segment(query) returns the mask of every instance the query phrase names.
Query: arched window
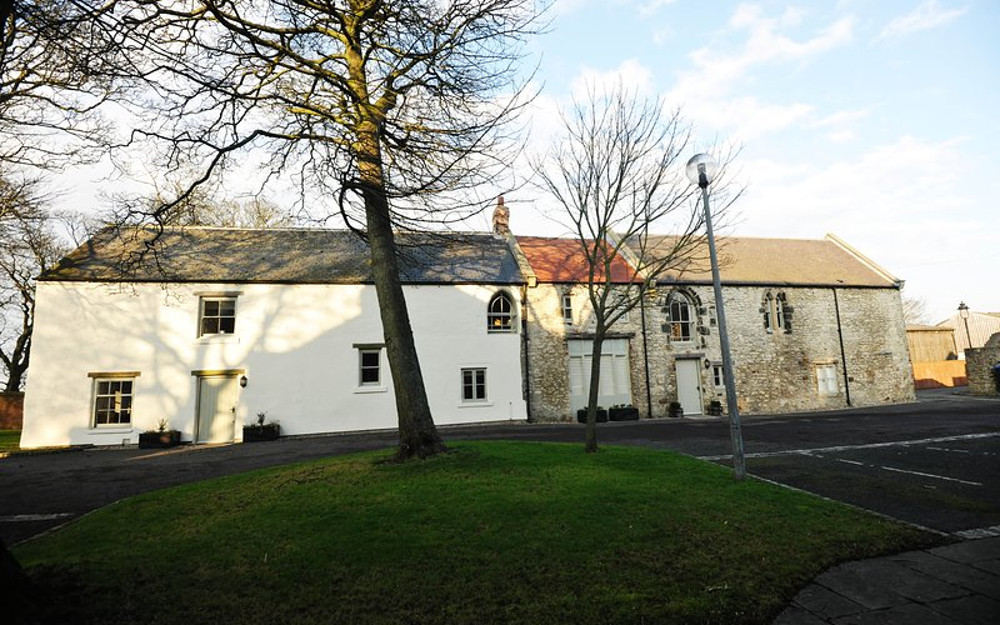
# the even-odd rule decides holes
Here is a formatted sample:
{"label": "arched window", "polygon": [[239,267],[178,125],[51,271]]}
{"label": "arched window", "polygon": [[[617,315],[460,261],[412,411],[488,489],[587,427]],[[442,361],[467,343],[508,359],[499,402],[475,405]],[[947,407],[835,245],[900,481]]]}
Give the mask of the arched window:
{"label": "arched window", "polygon": [[669,306],[669,316],[670,336],[672,341],[684,342],[693,340],[695,329],[695,325],[693,311],[693,307],[690,299],[684,294],[675,292],[671,296]]}
{"label": "arched window", "polygon": [[511,332],[515,330],[514,318],[515,318],[513,305],[509,296],[503,292],[499,292],[492,297],[489,303],[487,319],[488,323],[487,328],[489,332]]}
{"label": "arched window", "polygon": [[764,327],[767,333],[782,332],[787,333],[790,329],[790,318],[788,314],[790,312],[786,307],[786,298],[783,292],[773,294],[769,291],[765,293],[762,303],[761,312],[763,316]]}

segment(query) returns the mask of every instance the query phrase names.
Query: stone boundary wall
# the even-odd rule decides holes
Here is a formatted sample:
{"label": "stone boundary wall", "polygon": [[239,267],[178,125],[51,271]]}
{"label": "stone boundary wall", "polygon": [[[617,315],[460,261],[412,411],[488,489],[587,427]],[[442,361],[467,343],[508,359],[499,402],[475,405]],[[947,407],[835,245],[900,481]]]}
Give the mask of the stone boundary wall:
{"label": "stone boundary wall", "polygon": [[0,393],[0,429],[7,430],[21,430],[23,421],[23,405],[24,393]]}
{"label": "stone boundary wall", "polygon": [[968,388],[971,393],[976,395],[995,396],[1000,395],[997,389],[996,381],[991,372],[992,367],[1000,362],[1000,333],[995,333],[987,342],[983,348],[966,350],[966,363],[968,378]]}

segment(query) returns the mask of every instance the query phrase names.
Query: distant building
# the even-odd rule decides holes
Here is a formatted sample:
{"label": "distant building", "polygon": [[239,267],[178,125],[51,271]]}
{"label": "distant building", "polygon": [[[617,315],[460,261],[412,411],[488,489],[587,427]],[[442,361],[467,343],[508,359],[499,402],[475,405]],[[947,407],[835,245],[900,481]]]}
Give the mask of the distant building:
{"label": "distant building", "polygon": [[[947,319],[940,322],[936,326],[951,328],[954,333],[954,339],[960,357],[964,359],[964,350],[970,347],[977,348],[983,347],[993,334],[1000,332],[1000,312],[990,312],[986,313],[969,310],[967,320],[962,318],[958,312]],[[966,329],[967,322],[968,333]]]}

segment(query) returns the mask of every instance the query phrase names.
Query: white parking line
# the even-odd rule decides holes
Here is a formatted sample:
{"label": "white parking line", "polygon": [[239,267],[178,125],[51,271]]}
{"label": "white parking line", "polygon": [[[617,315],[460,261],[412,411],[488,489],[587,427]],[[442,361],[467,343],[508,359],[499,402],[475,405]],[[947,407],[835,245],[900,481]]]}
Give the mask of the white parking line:
{"label": "white parking line", "polygon": [[960,479],[943,476],[921,472],[901,469],[887,466],[880,466],[879,468],[890,471],[914,475],[936,479],[960,483],[968,485],[982,486],[982,483],[962,480]]}
{"label": "white parking line", "polygon": [[[857,445],[849,445],[777,451],[745,454],[745,458],[764,458],[791,455],[807,455],[821,453],[831,453],[843,451],[871,449],[901,446],[926,445],[926,444],[980,439],[1000,437],[1000,432],[985,433],[921,439]],[[700,459],[712,461],[732,459],[732,454],[712,456],[699,456]]]}
{"label": "white parking line", "polygon": [[955,453],[961,453],[965,454],[972,453],[968,450],[946,448],[933,446],[928,446],[927,448],[928,450],[941,451]]}
{"label": "white parking line", "polygon": [[48,514],[31,514],[13,515],[0,517],[0,522],[21,522],[44,521],[55,520],[74,516],[74,513],[52,513]]}

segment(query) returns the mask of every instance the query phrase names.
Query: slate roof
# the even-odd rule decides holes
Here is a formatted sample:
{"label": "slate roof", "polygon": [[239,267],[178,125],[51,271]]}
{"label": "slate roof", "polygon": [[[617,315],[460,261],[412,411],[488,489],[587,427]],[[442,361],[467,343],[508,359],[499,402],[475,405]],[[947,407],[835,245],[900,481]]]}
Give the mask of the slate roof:
{"label": "slate roof", "polygon": [[[38,279],[47,281],[126,282],[167,282],[352,284],[373,282],[367,243],[351,231],[312,229],[251,229],[187,227],[165,229],[153,248],[137,263],[132,263],[123,271],[122,260],[132,258],[152,239],[153,229],[130,228],[117,233],[106,229],[75,250]],[[505,238],[486,233],[400,233],[396,236],[402,282],[413,284],[523,284],[525,280]]]}
{"label": "slate roof", "polygon": [[[578,239],[517,236],[516,240],[539,282],[548,283],[570,283],[587,282],[589,270]],[[621,256],[617,256],[612,264],[611,271],[611,283],[626,283],[633,280],[634,270]]]}
{"label": "slate roof", "polygon": [[[812,240],[730,237],[717,238],[721,282],[731,285],[812,286],[841,286],[887,288],[898,287],[899,280],[837,238],[829,234],[825,240]],[[685,283],[710,284],[712,280],[707,241],[695,248],[691,261],[678,270],[667,274],[660,283]],[[654,249],[670,249],[673,237],[651,235],[649,239]]]}

